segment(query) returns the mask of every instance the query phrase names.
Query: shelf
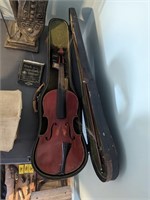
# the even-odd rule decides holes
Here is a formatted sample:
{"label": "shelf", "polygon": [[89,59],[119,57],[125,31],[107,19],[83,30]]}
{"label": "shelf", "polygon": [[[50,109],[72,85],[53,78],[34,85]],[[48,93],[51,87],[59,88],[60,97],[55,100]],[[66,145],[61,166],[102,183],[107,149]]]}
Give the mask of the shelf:
{"label": "shelf", "polygon": [[1,152],[1,161],[0,159],[1,164],[16,163],[26,163],[30,162],[30,158],[32,150],[33,145],[38,134],[38,115],[34,113],[32,106],[32,99],[35,92],[37,88],[29,87],[18,83],[18,73],[20,65],[24,59],[29,60],[45,63],[46,64],[43,76],[43,80],[45,80],[46,69],[47,65],[47,46],[46,42],[47,32],[47,27],[45,27],[40,39],[40,44],[39,53],[35,53],[19,50],[4,48],[4,44],[7,36],[6,29],[1,19],[0,22],[1,35],[0,46],[0,54],[1,58],[0,67],[0,72],[1,90],[15,90],[19,89],[22,93],[22,97],[23,107],[22,111],[21,118],[18,129],[17,137],[15,141],[13,149],[9,152]]}

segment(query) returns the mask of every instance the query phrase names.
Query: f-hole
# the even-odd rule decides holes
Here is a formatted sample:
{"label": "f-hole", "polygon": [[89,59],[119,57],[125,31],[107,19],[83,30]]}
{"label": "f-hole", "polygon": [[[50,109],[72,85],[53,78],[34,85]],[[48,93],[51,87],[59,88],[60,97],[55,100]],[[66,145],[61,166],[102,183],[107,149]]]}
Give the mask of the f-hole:
{"label": "f-hole", "polygon": [[42,117],[42,123],[40,135],[42,135],[46,132],[48,125],[48,119],[46,117]]}

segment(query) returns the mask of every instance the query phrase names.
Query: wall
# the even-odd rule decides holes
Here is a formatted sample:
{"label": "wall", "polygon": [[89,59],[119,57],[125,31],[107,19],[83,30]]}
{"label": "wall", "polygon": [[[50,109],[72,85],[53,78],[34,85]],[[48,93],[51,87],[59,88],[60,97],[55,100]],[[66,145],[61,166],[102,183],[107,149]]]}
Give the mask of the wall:
{"label": "wall", "polygon": [[84,32],[85,43],[87,48],[89,61],[91,64],[91,69],[99,88],[106,115],[119,152],[120,172],[119,177],[114,181],[106,183],[101,183],[95,174],[90,159],[88,164],[79,175],[77,181],[81,200],[123,200],[134,200],[132,199],[146,200],[150,199],[149,190],[150,186],[149,165],[150,167],[149,142],[149,128],[148,124],[150,120],[149,105],[149,54],[149,36],[150,31],[149,6],[149,1],[119,1],[109,0],[104,3],[103,9],[96,8],[90,16]]}

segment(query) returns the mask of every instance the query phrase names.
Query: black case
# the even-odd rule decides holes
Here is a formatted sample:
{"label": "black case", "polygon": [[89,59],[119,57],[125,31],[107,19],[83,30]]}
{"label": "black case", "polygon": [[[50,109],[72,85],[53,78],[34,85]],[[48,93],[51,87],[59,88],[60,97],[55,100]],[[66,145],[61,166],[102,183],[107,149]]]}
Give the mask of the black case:
{"label": "black case", "polygon": [[[103,109],[101,104],[100,95],[94,80],[91,74],[87,57],[79,25],[79,22],[74,8],[69,8],[69,26],[65,20],[55,18],[50,20],[48,28],[49,28],[48,33],[48,62],[47,83],[45,87],[41,93],[40,98],[38,103],[39,117],[39,129],[38,136],[44,134],[47,123],[43,115],[42,101],[45,94],[49,91],[57,88],[57,74],[56,70],[52,68],[51,53],[56,47],[58,48],[62,47],[67,49],[67,52],[65,56],[66,63],[65,64],[67,69],[66,76],[68,77],[69,81],[68,87],[70,91],[73,91],[77,96],[79,101],[78,118],[74,125],[75,130],[81,134],[85,152],[85,157],[84,161],[79,169],[74,172],[69,174],[59,175],[54,175],[43,173],[37,166],[35,160],[35,153],[37,145],[38,137],[33,150],[31,159],[34,169],[41,175],[47,178],[54,179],[62,179],[70,177],[75,175],[81,171],[86,164],[88,157],[88,151],[90,154],[91,160],[96,173],[99,178],[103,182],[116,179],[118,175],[119,171],[118,154],[111,134],[107,123],[104,116]],[[83,136],[82,129],[82,110],[84,114],[88,143],[87,145]],[[54,34],[53,30],[57,30]],[[53,37],[50,35],[53,34]]]}

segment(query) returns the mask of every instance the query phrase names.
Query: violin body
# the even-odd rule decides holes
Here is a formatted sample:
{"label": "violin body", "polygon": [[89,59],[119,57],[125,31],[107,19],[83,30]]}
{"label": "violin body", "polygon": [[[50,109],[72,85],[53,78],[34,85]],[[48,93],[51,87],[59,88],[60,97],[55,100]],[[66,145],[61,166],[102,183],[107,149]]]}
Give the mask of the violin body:
{"label": "violin body", "polygon": [[81,136],[81,134],[77,134],[74,129],[73,124],[74,120],[77,116],[78,106],[78,100],[75,94],[68,90],[65,92],[66,100],[66,115],[64,119],[58,119],[56,114],[57,104],[57,90],[52,90],[45,95],[43,99],[43,106],[44,112],[43,117],[46,117],[48,121],[47,131],[42,135],[39,136],[38,143],[36,147],[35,155],[35,159],[36,165],[39,170],[47,174],[54,175],[63,175],[71,173],[77,170],[81,167],[85,159],[85,151]]}

